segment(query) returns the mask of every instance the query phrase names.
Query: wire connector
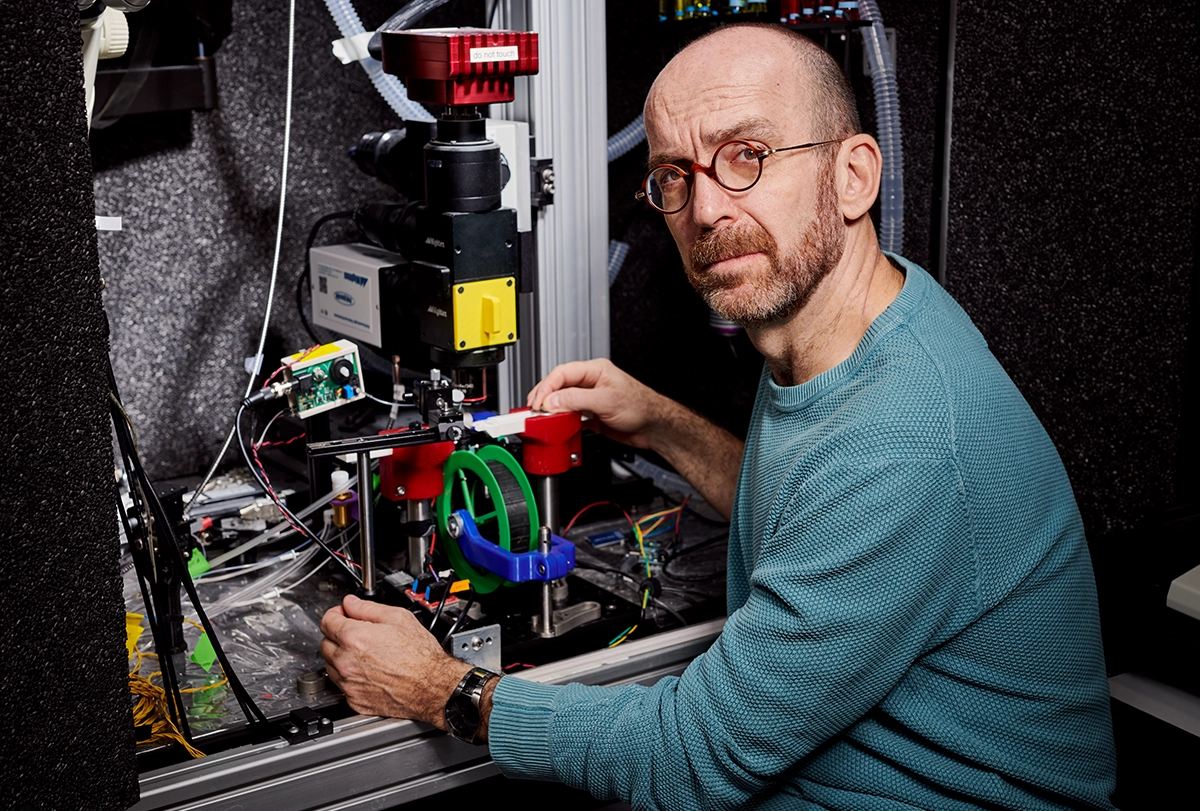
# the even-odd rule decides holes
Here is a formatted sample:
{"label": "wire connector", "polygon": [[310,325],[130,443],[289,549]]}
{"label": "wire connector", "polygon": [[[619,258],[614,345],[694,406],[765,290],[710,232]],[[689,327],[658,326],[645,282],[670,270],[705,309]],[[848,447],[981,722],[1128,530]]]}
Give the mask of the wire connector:
{"label": "wire connector", "polygon": [[276,382],[266,386],[252,394],[244,400],[244,404],[248,407],[253,406],[265,401],[277,399],[283,397],[299,384],[295,379],[284,382]]}

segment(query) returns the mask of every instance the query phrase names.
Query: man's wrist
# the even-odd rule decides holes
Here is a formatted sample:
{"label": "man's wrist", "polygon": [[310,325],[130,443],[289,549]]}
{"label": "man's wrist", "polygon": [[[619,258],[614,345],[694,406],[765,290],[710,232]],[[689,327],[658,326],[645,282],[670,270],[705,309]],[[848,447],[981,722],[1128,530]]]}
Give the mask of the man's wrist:
{"label": "man's wrist", "polygon": [[426,708],[421,720],[431,724],[442,731],[446,731],[445,710],[447,704],[464,676],[471,670],[473,666],[452,657],[446,657],[435,673],[431,675],[438,688],[431,691],[432,700]]}
{"label": "man's wrist", "polygon": [[489,680],[485,686],[479,704],[479,708],[481,720],[481,725],[477,737],[480,742],[488,742],[488,736],[490,716],[493,704],[493,694],[500,680],[504,676],[498,676]]}

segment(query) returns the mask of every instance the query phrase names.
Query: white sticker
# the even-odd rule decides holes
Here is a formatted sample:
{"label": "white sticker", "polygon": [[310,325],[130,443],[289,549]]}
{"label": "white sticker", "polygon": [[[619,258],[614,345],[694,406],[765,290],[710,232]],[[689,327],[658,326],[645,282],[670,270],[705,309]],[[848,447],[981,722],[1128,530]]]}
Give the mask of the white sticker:
{"label": "white sticker", "polygon": [[516,61],[519,59],[519,51],[518,46],[514,46],[482,48],[470,48],[470,63],[491,62]]}
{"label": "white sticker", "polygon": [[97,230],[118,231],[122,231],[122,217],[104,216],[96,215],[95,220]]}

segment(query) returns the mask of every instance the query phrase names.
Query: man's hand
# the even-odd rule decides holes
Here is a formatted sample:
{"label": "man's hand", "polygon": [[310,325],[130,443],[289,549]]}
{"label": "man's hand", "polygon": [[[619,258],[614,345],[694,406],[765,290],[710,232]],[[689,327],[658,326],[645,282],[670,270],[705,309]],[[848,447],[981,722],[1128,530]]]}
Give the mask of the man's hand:
{"label": "man's hand", "polygon": [[615,366],[605,358],[558,365],[528,395],[526,404],[536,410],[553,411],[590,411],[595,417],[603,433],[619,442],[659,453],[698,490],[707,502],[727,518],[731,516],[737,477],[743,450],[742,441],[678,403],[652,390]]}
{"label": "man's hand", "polygon": [[563,411],[590,411],[599,422],[601,431],[617,441],[639,448],[652,448],[653,434],[672,402],[647,387],[604,358],[567,363],[557,366],[528,394],[526,404],[536,410],[556,412]]}
{"label": "man's hand", "polygon": [[444,707],[454,689],[471,666],[447,655],[434,638],[408,610],[363,600],[351,595],[344,598],[343,604],[329,609],[322,618],[321,629],[325,637],[320,647],[327,663],[327,674],[344,693],[351,708],[362,714],[387,716],[424,721],[445,730]]}

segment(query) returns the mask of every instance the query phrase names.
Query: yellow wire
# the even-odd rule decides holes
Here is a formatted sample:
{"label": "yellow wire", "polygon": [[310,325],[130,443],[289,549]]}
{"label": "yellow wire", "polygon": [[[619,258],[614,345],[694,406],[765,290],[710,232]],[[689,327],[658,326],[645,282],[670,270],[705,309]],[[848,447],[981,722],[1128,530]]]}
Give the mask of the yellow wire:
{"label": "yellow wire", "polygon": [[[145,658],[159,658],[155,653],[136,650],[134,667],[129,674],[130,691],[136,698],[133,710],[134,726],[150,726],[150,735],[145,742],[150,743],[169,741],[178,743],[194,758],[204,757],[204,753],[190,744],[171,720],[167,705],[165,689],[151,681],[157,677],[161,677],[161,671],[155,671],[146,676],[139,675]],[[180,693],[199,693],[224,686],[229,682],[226,676],[216,682],[198,687],[180,689]],[[186,622],[204,631],[201,625],[184,617]]]}

